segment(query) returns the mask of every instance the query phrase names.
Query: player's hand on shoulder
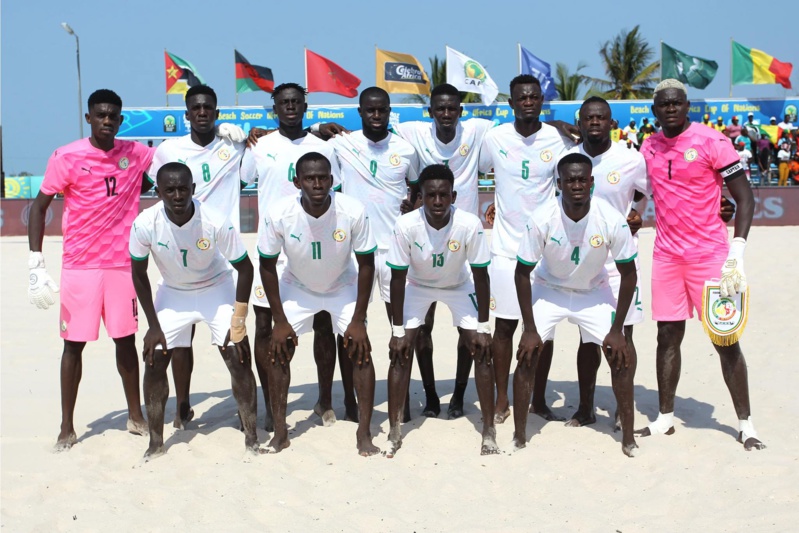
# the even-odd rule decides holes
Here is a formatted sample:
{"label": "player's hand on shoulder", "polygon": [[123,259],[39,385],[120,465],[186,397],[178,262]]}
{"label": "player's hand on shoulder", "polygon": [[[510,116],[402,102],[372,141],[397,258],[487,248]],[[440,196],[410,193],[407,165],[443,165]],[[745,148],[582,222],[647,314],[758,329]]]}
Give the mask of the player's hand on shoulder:
{"label": "player's hand on shoulder", "polygon": [[42,252],[32,252],[31,251],[29,256],[29,280],[28,295],[30,303],[41,309],[47,309],[55,303],[55,293],[59,293],[59,287],[45,269],[45,264]]}
{"label": "player's hand on shoulder", "polygon": [[242,128],[237,125],[230,123],[222,123],[217,126],[216,131],[216,135],[222,138],[225,138],[233,142],[238,143],[243,142],[247,137],[247,135]]}
{"label": "player's hand on shoulder", "polygon": [[726,197],[722,195],[721,199],[720,208],[720,215],[722,219],[725,223],[730,221],[734,216],[736,209],[736,205]]}
{"label": "player's hand on shoulder", "polygon": [[348,351],[348,355],[351,360],[360,367],[361,366],[370,362],[371,346],[368,336],[365,322],[352,320],[343,334],[343,342]]}
{"label": "player's hand on shoulder", "polygon": [[642,217],[638,211],[632,208],[627,216],[627,223],[632,235],[634,235],[640,230],[643,225]]}
{"label": "player's hand on shoulder", "polygon": [[167,342],[164,334],[159,325],[149,327],[145,335],[143,341],[143,359],[148,365],[153,366],[155,354],[159,352],[163,355],[167,355]]}
{"label": "player's hand on shoulder", "polygon": [[566,122],[558,120],[546,122],[557,129],[561,136],[565,137],[569,139],[573,142],[578,143],[581,141],[581,134],[580,130],[576,125],[570,124]]}
{"label": "player's hand on shoulder", "polygon": [[602,349],[608,361],[609,365],[617,370],[629,367],[629,353],[626,339],[621,331],[615,331],[611,329],[605,338],[602,345]]}
{"label": "player's hand on shoulder", "polygon": [[259,138],[271,133],[276,130],[269,130],[255,127],[251,129],[248,136],[246,140],[246,147],[250,148],[254,147],[257,143]]}
{"label": "player's hand on shoulder", "polygon": [[403,215],[413,211],[414,207],[412,203],[406,198],[401,202],[400,207],[400,214]]}
{"label": "player's hand on shoulder", "polygon": [[327,139],[341,134],[350,133],[350,130],[339,124],[334,122],[329,123],[319,124],[318,133],[323,139]]}
{"label": "player's hand on shoulder", "polygon": [[276,320],[272,333],[270,344],[270,354],[272,363],[278,362],[281,365],[287,365],[291,360],[294,353],[294,349],[298,344],[297,336],[290,324],[286,321],[277,322]]}
{"label": "player's hand on shoulder", "polygon": [[485,219],[488,224],[493,226],[494,224],[496,213],[495,203],[491,203],[488,207],[485,212]]}
{"label": "player's hand on shoulder", "polygon": [[536,330],[531,330],[525,329],[522,333],[516,355],[519,364],[526,364],[529,366],[533,363],[534,355],[537,355],[543,348],[543,342],[540,336]]}

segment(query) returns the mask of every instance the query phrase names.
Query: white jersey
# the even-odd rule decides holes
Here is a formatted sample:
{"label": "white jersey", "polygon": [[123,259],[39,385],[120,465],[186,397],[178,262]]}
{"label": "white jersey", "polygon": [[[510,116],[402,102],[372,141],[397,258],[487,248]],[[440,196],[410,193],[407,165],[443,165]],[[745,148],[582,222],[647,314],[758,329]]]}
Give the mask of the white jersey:
{"label": "white jersey", "polygon": [[608,286],[608,275],[604,265],[609,253],[618,264],[635,260],[637,252],[625,217],[601,198],[592,198],[589,213],[576,223],[563,213],[562,200],[557,198],[538,208],[527,223],[516,260],[527,265],[536,265],[534,283],[561,289],[580,291],[590,291]]}
{"label": "white jersey", "polygon": [[414,121],[396,124],[397,132],[414,147],[419,157],[420,171],[426,167],[435,164],[444,164],[451,169],[455,177],[454,190],[457,194],[454,205],[458,208],[479,216],[478,175],[479,149],[486,134],[496,123],[479,117],[458,122],[454,139],[448,143],[442,143],[436,135],[435,122]]}
{"label": "white jersey", "polygon": [[399,136],[389,132],[386,138],[376,143],[366,138],[360,130],[352,133],[336,136],[328,141],[335,149],[341,168],[342,192],[351,197],[358,199],[366,208],[370,225],[379,249],[388,250],[391,233],[400,215],[400,205],[407,196],[406,177],[411,183],[418,180],[418,160],[414,148]]}
{"label": "white jersey", "polygon": [[357,200],[340,193],[331,192],[331,204],[327,211],[318,218],[311,217],[302,207],[300,197],[286,198],[274,205],[258,237],[258,252],[262,257],[275,258],[283,251],[288,261],[280,280],[319,294],[334,293],[346,286],[356,284],[358,274],[351,254],[366,254],[375,252],[377,248],[368,223],[365,207]]}
{"label": "white jersey", "polygon": [[408,282],[415,285],[436,288],[455,288],[469,281],[471,274],[467,264],[473,267],[487,267],[491,261],[481,221],[474,215],[452,206],[450,219],[447,225],[439,230],[432,228],[427,221],[423,207],[400,217],[394,230],[394,236],[387,258],[387,263],[390,268],[398,270],[408,270],[407,278]]}
{"label": "white jersey", "polygon": [[240,227],[240,196],[241,184],[248,185],[253,182],[240,175],[240,168],[246,144],[233,142],[226,138],[216,137],[208,146],[201,146],[195,143],[190,134],[182,137],[164,140],[156,149],[148,174],[153,183],[156,179],[158,170],[167,163],[178,162],[185,164],[190,168],[195,186],[193,198],[229,217],[237,232]]}
{"label": "white jersey", "polygon": [[[651,196],[651,189],[647,175],[645,158],[636,150],[631,150],[617,143],[611,143],[610,149],[594,158],[585,152],[583,143],[571,149],[565,153],[580,153],[591,159],[594,184],[591,197],[601,198],[626,217],[631,208],[636,190],[640,192],[647,197]],[[613,258],[609,256],[605,266],[611,276],[618,275]],[[637,233],[633,238],[636,249],[638,245]]]}
{"label": "white jersey", "polygon": [[506,123],[490,130],[486,135],[480,150],[479,171],[484,174],[493,168],[496,182],[495,195],[496,215],[492,234],[491,253],[511,258],[516,257],[524,226],[536,208],[555,198],[555,183],[554,176],[557,161],[562,152],[575,145],[561,137],[556,128],[542,122],[540,131],[528,137],[524,137],[515,130],[514,123]]}
{"label": "white jersey", "polygon": [[228,263],[236,263],[247,258],[247,252],[238,232],[227,216],[193,199],[195,211],[191,219],[181,227],[168,220],[162,201],[145,210],[137,216],[131,229],[129,251],[133,260],[144,260],[151,253],[167,287],[187,291],[201,289],[222,284],[231,279],[231,269]]}
{"label": "white jersey", "polygon": [[299,191],[292,182],[296,172],[296,162],[303,155],[310,152],[319,152],[330,161],[334,189],[338,188],[341,182],[339,165],[334,152],[333,146],[309,133],[293,141],[282,135],[278,130],[270,134],[260,138],[256,144],[245,152],[240,173],[252,180],[258,179],[258,211],[259,219],[258,230],[259,234],[273,207],[286,197],[299,197]]}

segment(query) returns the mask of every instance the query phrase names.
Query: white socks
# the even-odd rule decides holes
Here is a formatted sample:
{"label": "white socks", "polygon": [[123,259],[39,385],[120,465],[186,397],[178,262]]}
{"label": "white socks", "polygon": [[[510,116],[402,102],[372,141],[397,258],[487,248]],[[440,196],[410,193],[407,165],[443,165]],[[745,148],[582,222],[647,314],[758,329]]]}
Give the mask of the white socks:
{"label": "white socks", "polygon": [[673,412],[669,413],[658,413],[658,416],[656,420],[647,427],[652,435],[659,434],[664,434],[668,431],[673,427]]}

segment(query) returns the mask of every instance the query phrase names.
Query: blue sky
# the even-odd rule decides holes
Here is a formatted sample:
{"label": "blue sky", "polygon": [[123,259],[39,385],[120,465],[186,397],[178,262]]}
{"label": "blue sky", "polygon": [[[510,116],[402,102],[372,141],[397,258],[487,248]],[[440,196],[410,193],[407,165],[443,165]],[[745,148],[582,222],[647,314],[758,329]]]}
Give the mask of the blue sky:
{"label": "blue sky", "polygon": [[[734,96],[780,97],[799,93],[799,50],[794,16],[781,15],[777,5],[757,11],[749,1],[710,2],[677,0],[658,2],[616,0],[608,3],[515,1],[495,2],[464,0],[453,2],[407,0],[403,2],[356,1],[326,2],[311,0],[304,2],[134,0],[130,1],[86,0],[16,0],[3,2],[1,27],[3,159],[7,176],[20,171],[42,174],[50,153],[57,147],[78,138],[77,86],[74,39],[59,26],[67,21],[80,37],[84,101],[94,89],[107,87],[119,92],[126,107],[165,105],[163,52],[164,48],[192,62],[209,85],[217,90],[220,105],[233,105],[235,92],[233,51],[235,47],[252,62],[272,68],[277,82],[304,81],[303,46],[334,60],[361,78],[361,88],[374,84],[374,47],[413,54],[427,66],[429,56],[443,57],[446,44],[480,61],[504,92],[510,79],[518,73],[517,42],[553,65],[563,61],[573,70],[580,60],[588,64],[584,74],[603,77],[598,48],[618,32],[638,25],[659,56],[659,40],[687,53],[718,61],[718,75],[707,89],[690,91],[697,98],[729,96],[730,38],[794,64],[793,89],[788,91],[779,86],[736,86]],[[271,103],[266,92],[240,95],[239,105],[262,105]],[[352,103],[348,99],[334,95],[311,94],[310,104]],[[180,96],[170,96],[170,106],[183,106]]]}

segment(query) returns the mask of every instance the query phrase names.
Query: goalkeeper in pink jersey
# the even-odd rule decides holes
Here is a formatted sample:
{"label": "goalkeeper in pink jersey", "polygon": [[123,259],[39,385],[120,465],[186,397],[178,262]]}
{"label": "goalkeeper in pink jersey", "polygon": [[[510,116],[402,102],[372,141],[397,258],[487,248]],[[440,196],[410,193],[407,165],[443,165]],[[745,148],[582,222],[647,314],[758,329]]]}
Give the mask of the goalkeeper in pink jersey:
{"label": "goalkeeper in pink jersey", "polygon": [[[639,432],[643,436],[674,433],[673,413],[677,385],[680,377],[681,359],[680,347],[685,331],[685,321],[693,316],[694,308],[701,313],[704,282],[720,277],[720,293],[723,298],[746,290],[746,279],[743,267],[743,254],[754,211],[754,198],[739,157],[729,140],[721,132],[686,120],[690,105],[684,85],[676,79],[666,79],[655,88],[653,111],[663,130],[645,140],[641,148],[646,163],[656,209],[657,234],[654,246],[652,274],[652,315],[658,327],[656,364],[659,394],[659,412],[657,420]],[[738,341],[728,346],[713,345],[719,355],[724,378],[730,392],[739,423],[739,440],[747,451],[766,447],[757,437],[751,418],[746,363]],[[728,244],[728,230],[717,214],[723,180],[737,205],[733,240]]]}
{"label": "goalkeeper in pink jersey", "polygon": [[137,300],[132,282],[128,242],[132,223],[138,212],[140,194],[152,186],[145,176],[154,152],[142,143],[114,140],[122,121],[122,101],[114,91],[100,89],[88,98],[88,113],[84,116],[91,129],[91,136],[58,148],[49,159],[41,189],[31,208],[28,229],[30,252],[29,301],[43,310],[54,304],[58,286],[45,269],[42,247],[46,211],[57,193],[64,193],[62,273],[61,277],[60,330],[64,343],[61,365],[61,396],[62,420],[55,451],[69,450],[77,441],[73,420],[74,409],[82,371],[82,353],[87,341],[97,340],[101,318],[109,335],[116,345],[116,359],[128,407],[127,430],[138,435],[146,435],[148,431],[140,406],[139,373],[135,336],[138,326]]}

